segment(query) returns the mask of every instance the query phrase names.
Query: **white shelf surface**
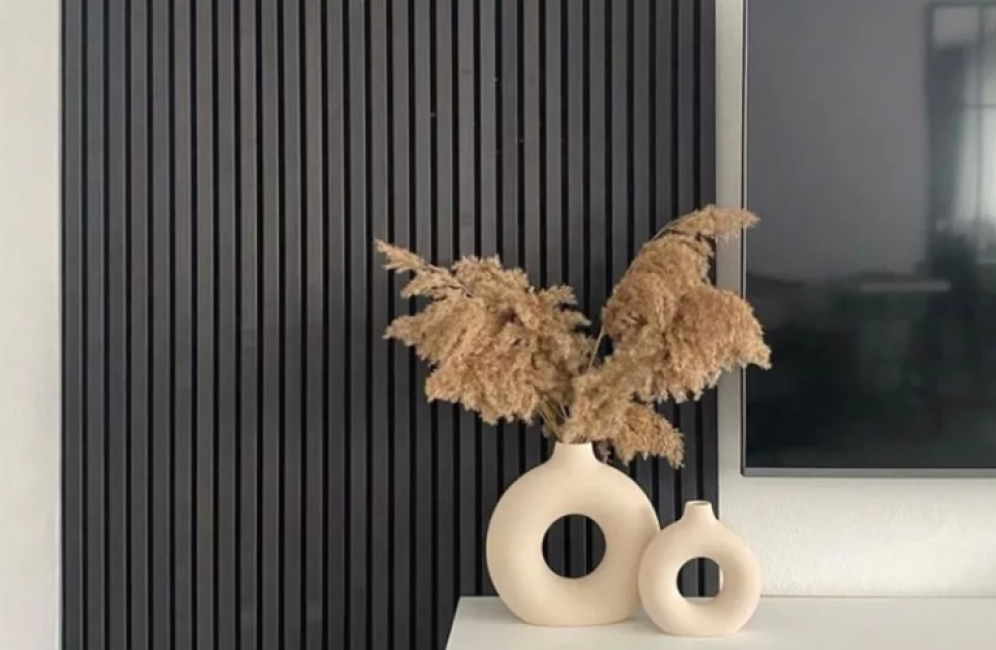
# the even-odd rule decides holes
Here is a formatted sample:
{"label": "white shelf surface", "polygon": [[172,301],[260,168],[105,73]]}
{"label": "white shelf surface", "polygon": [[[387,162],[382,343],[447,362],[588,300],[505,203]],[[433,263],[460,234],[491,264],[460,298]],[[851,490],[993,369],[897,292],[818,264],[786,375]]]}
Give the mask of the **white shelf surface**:
{"label": "white shelf surface", "polygon": [[764,598],[753,620],[738,635],[717,639],[686,639],[669,636],[661,632],[643,615],[616,625],[579,628],[546,628],[524,624],[512,615],[496,597],[461,598],[446,650],[871,650],[996,650],[996,599],[780,598]]}

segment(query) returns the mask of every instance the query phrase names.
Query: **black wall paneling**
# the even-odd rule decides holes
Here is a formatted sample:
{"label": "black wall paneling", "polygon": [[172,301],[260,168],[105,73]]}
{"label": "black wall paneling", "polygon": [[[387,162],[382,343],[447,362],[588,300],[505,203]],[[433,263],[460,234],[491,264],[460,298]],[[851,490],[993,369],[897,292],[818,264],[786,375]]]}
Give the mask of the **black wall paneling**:
{"label": "black wall paneling", "polygon": [[[63,7],[64,648],[101,649],[443,648],[458,597],[493,593],[483,561],[483,540],[491,510],[508,483],[546,457],[550,445],[538,432],[514,425],[490,427],[450,406],[426,404],[421,388],[427,370],[407,351],[380,338],[391,317],[414,310],[373,253],[372,238],[390,239],[445,264],[462,254],[498,254],[542,285],[567,282],[576,287],[585,311],[593,317],[639,245],[668,220],[713,198],[713,0],[65,0]],[[653,499],[665,523],[686,499],[717,498],[715,404],[709,401],[672,410],[688,440],[687,468],[675,473],[659,462],[638,462],[628,470]],[[600,557],[602,540],[589,522],[571,519],[552,528],[545,549],[552,567],[568,575],[582,575]],[[680,576],[686,594],[714,591],[718,576],[696,562]]]}

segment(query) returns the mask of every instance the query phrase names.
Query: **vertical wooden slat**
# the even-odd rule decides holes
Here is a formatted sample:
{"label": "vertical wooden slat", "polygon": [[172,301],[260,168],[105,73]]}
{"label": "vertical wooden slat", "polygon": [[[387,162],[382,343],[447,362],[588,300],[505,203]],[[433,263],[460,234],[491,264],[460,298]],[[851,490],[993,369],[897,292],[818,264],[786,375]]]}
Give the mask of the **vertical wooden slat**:
{"label": "vertical wooden slat", "polygon": [[[454,8],[456,19],[455,49],[457,124],[456,184],[458,188],[457,221],[460,256],[478,255],[477,168],[476,150],[477,126],[477,110],[475,99],[477,76],[475,56],[475,22],[476,2],[456,2]],[[480,426],[475,414],[461,408],[459,432],[456,441],[458,471],[454,479],[458,486],[456,535],[458,595],[470,595],[477,592],[479,553],[476,542],[477,535],[476,518],[478,491],[476,458]]]}
{"label": "vertical wooden slat", "polygon": [[[392,600],[390,623],[394,648],[412,648],[412,595],[415,582],[414,556],[412,552],[414,485],[413,461],[414,447],[413,424],[415,412],[411,397],[415,388],[412,381],[415,356],[409,351],[390,344],[388,351],[390,382],[389,399],[393,405],[390,429],[392,491],[390,495],[391,558],[389,563],[390,589]],[[413,95],[412,91],[414,63],[412,38],[414,26],[411,3],[406,0],[392,0],[390,6],[391,24],[389,62],[391,67],[389,149],[391,163],[389,167],[391,221],[389,239],[398,245],[410,247],[414,245],[414,198]],[[388,277],[387,291],[392,298],[389,308],[389,319],[409,313],[409,301],[399,295],[401,283],[394,277]]]}
{"label": "vertical wooden slat", "polygon": [[194,165],[193,58],[193,6],[190,0],[179,0],[172,4],[174,45],[173,52],[173,168],[172,173],[174,202],[173,223],[173,320],[172,324],[174,377],[173,388],[174,423],[173,510],[174,528],[173,566],[175,643],[182,647],[193,647],[195,634],[195,487],[195,394],[196,386],[194,290],[196,255],[194,248],[195,208]]}
{"label": "vertical wooden slat", "polygon": [[216,246],[217,325],[216,350],[217,367],[216,494],[217,501],[216,518],[217,539],[214,549],[216,561],[216,636],[218,650],[236,650],[238,646],[238,619],[239,605],[238,582],[238,521],[239,503],[237,479],[240,440],[243,433],[238,425],[240,398],[238,390],[239,374],[239,254],[238,167],[239,162],[238,103],[238,81],[235,0],[219,0],[217,7],[217,37],[215,44],[217,54],[216,101],[213,106],[216,144],[215,172],[217,217]]}
{"label": "vertical wooden slat", "polygon": [[106,395],[107,547],[108,576],[106,609],[108,649],[120,650],[128,647],[128,577],[129,568],[128,520],[129,492],[127,484],[130,438],[127,434],[130,403],[128,387],[128,301],[129,297],[128,248],[128,214],[129,170],[127,157],[128,91],[127,13],[125,3],[120,0],[110,0],[107,5],[106,93],[106,171],[107,175],[106,268],[107,313],[105,334],[107,341]]}
{"label": "vertical wooden slat", "polygon": [[130,504],[129,515],[129,552],[130,558],[128,611],[130,635],[126,646],[134,650],[147,650],[150,646],[151,618],[151,552],[150,473],[152,464],[150,439],[151,393],[151,198],[150,113],[151,51],[149,6],[147,0],[140,0],[130,4],[129,88],[130,104],[128,141],[130,170],[128,215],[130,235],[128,267],[129,283],[129,382],[130,418],[128,424],[130,451],[128,486]]}
{"label": "vertical wooden slat", "polygon": [[565,1],[566,12],[562,19],[565,24],[561,48],[564,54],[561,64],[565,76],[562,89],[563,105],[561,109],[566,119],[563,136],[562,151],[566,153],[566,167],[563,191],[566,197],[567,218],[566,222],[567,274],[564,280],[574,288],[582,309],[592,318],[596,315],[591,305],[586,304],[589,292],[587,277],[589,271],[585,237],[589,212],[586,174],[589,162],[588,137],[588,104],[586,100],[587,38],[585,31],[588,0],[579,2]]}
{"label": "vertical wooden slat", "polygon": [[[714,124],[716,120],[715,93],[715,22],[716,0],[700,0],[696,5],[696,26],[697,44],[695,73],[697,102],[697,133],[698,162],[694,171],[698,188],[696,202],[698,206],[714,203],[716,196],[716,145]],[[697,470],[698,480],[698,499],[711,501],[719,514],[718,457],[718,400],[716,391],[708,391],[699,406],[699,420],[700,444]],[[719,591],[719,572],[716,563],[703,563],[697,594],[712,596]]]}
{"label": "vertical wooden slat", "polygon": [[[677,67],[675,80],[675,98],[674,151],[675,197],[677,201],[675,216],[686,213],[695,208],[695,166],[696,156],[695,127],[696,123],[695,86],[695,0],[675,0],[675,15],[673,27],[676,31],[676,39],[673,45],[676,49]],[[690,460],[679,473],[681,502],[695,499],[698,493],[695,467],[698,457],[701,437],[698,427],[698,416],[696,403],[687,403],[678,407],[678,423],[685,436],[686,457]],[[680,575],[679,582],[683,594],[697,594],[703,561],[688,563]]]}
{"label": "vertical wooden slat", "polygon": [[[384,401],[389,392],[390,368],[388,364],[388,345],[379,334],[387,327],[389,303],[394,299],[388,292],[387,276],[372,253],[367,255],[366,268],[369,297],[369,311],[370,347],[366,361],[368,368],[367,416],[369,429],[368,453],[369,507],[370,514],[369,527],[368,585],[371,637],[368,645],[379,648],[388,646],[390,625],[372,619],[390,616],[391,596],[389,568],[391,555],[390,516],[391,479],[388,463],[384,461],[385,452],[390,455],[391,445],[389,428],[393,403]],[[391,217],[389,198],[391,190],[388,169],[390,152],[388,148],[389,110],[388,101],[389,83],[387,42],[390,36],[388,17],[388,0],[370,0],[368,12],[369,154],[369,231],[362,245],[370,252],[373,248],[373,239],[388,240]]]}
{"label": "vertical wooden slat", "polygon": [[348,183],[346,163],[347,139],[345,69],[346,64],[345,13],[342,0],[331,0],[326,8],[327,32],[325,57],[327,92],[327,135],[323,143],[327,158],[327,197],[329,216],[329,226],[327,234],[326,281],[327,316],[329,320],[327,373],[329,432],[327,452],[326,493],[329,499],[327,521],[328,544],[326,570],[326,631],[323,641],[327,647],[347,647],[349,627],[347,601],[349,596],[348,573],[348,501],[349,477],[346,471],[351,433],[347,403],[348,307],[349,294],[345,284],[348,241],[348,209],[346,191]]}
{"label": "vertical wooden slat", "polygon": [[194,633],[198,649],[213,649],[215,645],[217,600],[215,583],[216,503],[215,483],[216,435],[216,299],[215,292],[217,223],[215,185],[214,60],[214,18],[211,3],[199,2],[194,7],[193,111],[194,115],[194,211],[194,307],[195,346],[194,433],[195,563],[194,609],[196,623]]}
{"label": "vertical wooden slat", "polygon": [[86,582],[86,421],[85,387],[87,378],[86,349],[86,275],[88,267],[85,248],[88,181],[86,147],[87,138],[86,105],[88,98],[88,81],[85,55],[87,19],[83,0],[65,3],[63,10],[62,77],[63,108],[62,119],[62,290],[63,311],[62,406],[63,517],[62,540],[62,642],[65,650],[82,650],[86,645],[86,602],[89,595]]}
{"label": "vertical wooden slat", "polygon": [[[499,12],[498,23],[499,38],[497,44],[499,51],[498,58],[500,85],[499,145],[500,154],[499,218],[502,224],[499,251],[501,257],[507,265],[520,264],[520,197],[522,190],[520,180],[520,158],[522,131],[519,116],[520,94],[520,39],[519,28],[520,0],[497,0]],[[510,485],[521,472],[520,464],[521,450],[521,428],[506,423],[500,429],[499,434],[502,445],[502,489]]]}
{"label": "vertical wooden slat", "polygon": [[[478,6],[477,25],[478,67],[477,71],[478,87],[479,142],[478,153],[480,180],[478,195],[481,254],[487,256],[497,255],[500,226],[498,207],[500,187],[498,183],[500,166],[498,132],[500,89],[497,34],[498,0],[481,0]],[[500,454],[499,427],[483,425],[479,442],[480,494],[478,530],[475,547],[481,554],[490,516],[499,495],[502,458]],[[483,582],[480,593],[490,595],[495,594],[486,567],[479,566]]]}
{"label": "vertical wooden slat", "polygon": [[628,72],[630,80],[629,142],[631,210],[633,215],[634,225],[632,236],[634,246],[630,253],[631,257],[637,253],[644,242],[653,236],[655,232],[650,196],[652,191],[649,141],[652,121],[650,93],[653,60],[651,50],[652,27],[650,5],[655,0],[631,0],[628,18],[630,35]]}
{"label": "vertical wooden slat", "polygon": [[[651,124],[653,120],[650,97],[652,58],[650,46],[652,30],[650,4],[657,0],[632,0],[631,19],[631,60],[629,65],[632,82],[630,91],[632,99],[630,133],[630,179],[632,196],[633,234],[635,250],[630,251],[630,258],[655,232],[655,220],[651,208],[650,196],[653,190],[651,182],[650,143]],[[639,460],[634,463],[634,477],[649,497],[654,492],[654,466],[660,461],[654,460]]]}
{"label": "vertical wooden slat", "polygon": [[325,262],[327,205],[325,199],[325,130],[323,122],[326,118],[323,102],[325,88],[324,69],[324,8],[321,0],[305,0],[301,17],[304,30],[302,49],[303,97],[304,122],[302,126],[302,142],[304,157],[304,271],[303,311],[304,401],[302,434],[304,438],[303,530],[304,562],[303,647],[308,650],[318,650],[324,646],[325,559],[326,537],[325,438],[331,435],[327,418],[325,371],[327,360],[326,334],[327,328]]}
{"label": "vertical wooden slat", "polygon": [[280,567],[282,596],[281,607],[282,647],[300,648],[302,644],[303,536],[302,467],[303,457],[303,348],[304,344],[303,291],[303,169],[302,114],[303,104],[301,47],[303,42],[299,0],[281,3],[280,61],[280,84],[282,105],[280,111],[281,180],[282,220],[279,278],[281,283],[282,303],[279,331],[281,354],[282,393],[281,398],[281,475],[279,483],[282,503]]}
{"label": "vertical wooden slat", "polygon": [[[415,446],[414,527],[412,555],[415,560],[413,603],[412,647],[434,647],[436,577],[432,560],[435,545],[434,498],[433,436],[434,430],[430,409],[421,390],[426,374],[425,366],[419,362],[415,368],[413,385],[408,398],[414,402],[412,437],[420,442]],[[435,188],[433,184],[433,144],[436,120],[433,111],[432,87],[434,76],[432,65],[433,0],[413,0],[414,37],[413,45],[414,71],[414,157],[415,225],[413,246],[420,255],[430,255],[433,251]]]}
{"label": "vertical wooden slat", "polygon": [[[650,2],[650,27],[652,34],[650,41],[650,88],[651,117],[648,158],[652,188],[649,199],[653,231],[658,230],[673,217],[672,130],[673,115],[672,96],[672,2]],[[674,521],[676,513],[676,479],[674,471],[664,463],[658,462],[654,469],[655,476],[652,497],[662,524]],[[667,403],[657,408],[669,421],[675,422],[673,404]]]}
{"label": "vertical wooden slat", "polygon": [[674,26],[674,12],[672,8],[676,0],[656,1],[651,4],[654,32],[651,44],[653,79],[653,111],[654,115],[651,160],[653,171],[653,181],[652,209],[655,219],[655,227],[659,228],[675,216],[676,200],[673,167],[675,109],[673,101],[675,79],[674,74],[675,55]]}
{"label": "vertical wooden slat", "polygon": [[607,278],[612,271],[608,267],[607,247],[610,207],[608,190],[610,182],[608,162],[610,154],[609,109],[611,99],[609,92],[609,54],[607,32],[609,25],[609,5],[607,0],[589,0],[587,25],[588,49],[586,53],[589,83],[585,99],[588,107],[589,144],[588,157],[587,185],[589,189],[588,271],[590,275],[589,300],[590,308],[594,313],[607,294],[608,286]]}
{"label": "vertical wooden slat", "polygon": [[545,203],[545,234],[546,246],[543,252],[547,285],[563,284],[567,279],[564,272],[570,251],[565,242],[567,220],[565,216],[564,167],[566,162],[562,145],[566,140],[563,107],[565,80],[563,76],[562,47],[565,36],[565,18],[562,14],[562,3],[558,0],[544,0],[543,31],[538,38],[544,58],[543,66],[544,82],[541,89],[543,102],[542,112],[544,153],[543,172]]}
{"label": "vertical wooden slat", "polygon": [[173,583],[173,520],[172,516],[174,415],[172,407],[174,370],[172,330],[173,298],[172,223],[173,219],[172,166],[172,80],[170,76],[172,52],[172,22],[171,3],[166,0],[152,0],[151,15],[152,64],[151,121],[152,143],[151,279],[152,395],[150,407],[152,447],[152,533],[150,541],[152,564],[152,646],[154,650],[167,650],[173,647],[174,632]]}
{"label": "vertical wooden slat", "polygon": [[[589,189],[588,250],[589,297],[587,303],[594,317],[607,296],[611,271],[608,254],[610,203],[609,185],[611,181],[609,165],[611,146],[609,123],[610,118],[609,55],[609,0],[588,0],[587,36],[588,40],[587,62],[589,82],[586,97],[588,112],[587,121],[589,129],[588,167],[586,184]],[[592,525],[588,524],[585,531],[584,561],[588,570],[592,568],[593,562],[603,554],[603,536],[593,534]]]}
{"label": "vertical wooden slat", "polygon": [[[435,37],[434,46],[436,136],[434,142],[435,166],[435,251],[433,257],[447,266],[458,257],[457,168],[456,150],[457,144],[455,57],[456,51],[455,14],[457,0],[435,0]],[[457,573],[458,569],[457,528],[456,524],[459,502],[456,493],[455,477],[458,470],[456,438],[459,434],[459,414],[456,407],[444,403],[436,405],[437,425],[433,432],[435,436],[435,521],[434,574],[436,585],[435,621],[433,647],[441,646],[445,641],[448,631],[447,627],[458,598]]]}
{"label": "vertical wooden slat", "polygon": [[106,8],[103,1],[94,1],[88,5],[87,13],[85,62],[87,83],[86,112],[86,173],[85,240],[87,272],[84,290],[86,347],[84,361],[86,368],[85,406],[86,438],[86,497],[85,524],[87,605],[87,644],[92,647],[105,647],[107,643],[107,564],[106,407],[106,240],[107,179],[106,174],[106,30]]}
{"label": "vertical wooden slat", "polygon": [[259,17],[261,66],[260,77],[261,108],[259,118],[261,122],[261,168],[260,241],[262,258],[258,260],[261,274],[261,398],[260,431],[261,473],[260,478],[262,527],[261,544],[261,617],[260,646],[266,649],[279,647],[282,639],[281,609],[283,600],[281,567],[283,522],[281,484],[284,432],[282,389],[282,357],[281,330],[283,297],[281,284],[282,200],[281,102],[282,98],[280,55],[281,28],[280,3],[276,0],[261,0]]}
{"label": "vertical wooden slat", "polygon": [[[563,191],[566,195],[567,227],[566,241],[560,243],[567,248],[567,276],[563,279],[574,288],[581,309],[591,318],[597,317],[597,309],[591,305],[588,277],[590,273],[587,236],[589,228],[590,210],[587,200],[590,191],[586,176],[589,164],[587,138],[589,130],[586,96],[586,78],[587,62],[585,14],[587,10],[587,0],[581,2],[565,1],[566,14],[563,18],[565,25],[561,49],[564,53],[561,65],[564,70],[562,111],[566,119],[565,131],[561,154],[566,150],[566,170]],[[567,576],[579,576],[585,573],[587,537],[587,527],[580,517],[569,519],[565,539],[565,571]]]}
{"label": "vertical wooden slat", "polygon": [[675,175],[677,216],[693,209],[695,202],[695,180],[696,144],[694,127],[697,122],[695,96],[695,70],[696,30],[695,15],[697,0],[672,0],[672,32],[675,38],[672,44],[675,70],[673,79],[674,129],[673,155],[676,162],[672,170]]}
{"label": "vertical wooden slat", "polygon": [[[520,3],[521,17],[521,56],[522,76],[519,80],[521,87],[521,117],[522,121],[521,168],[523,199],[521,206],[522,230],[524,245],[519,263],[529,273],[531,282],[542,283],[546,211],[543,203],[542,176],[543,162],[542,158],[543,118],[541,111],[541,94],[543,86],[541,53],[542,43],[542,0],[528,1]],[[523,442],[526,471],[543,462],[543,440],[537,428],[531,428],[526,432]]]}
{"label": "vertical wooden slat", "polygon": [[[652,115],[656,117],[651,124],[650,147],[649,156],[653,189],[650,199],[653,218],[653,227],[656,231],[676,215],[673,166],[674,105],[672,101],[674,84],[674,66],[673,1],[653,2],[651,8],[653,36],[651,40],[651,84]],[[680,513],[678,502],[680,498],[676,473],[664,463],[658,463],[655,469],[656,476],[653,496],[660,520],[664,523],[673,521]],[[658,409],[670,421],[677,424],[674,404],[667,403]]]}
{"label": "vertical wooden slat", "polygon": [[563,12],[561,19],[563,24],[560,48],[562,83],[560,95],[562,118],[564,122],[560,151],[565,166],[561,188],[566,216],[562,244],[566,249],[563,281],[569,283],[575,290],[580,309],[591,316],[592,312],[587,302],[588,296],[586,234],[588,219],[588,190],[586,182],[586,172],[588,164],[588,113],[586,97],[587,55],[586,15],[588,10],[588,1],[570,2],[562,0]]}
{"label": "vertical wooden slat", "polygon": [[261,125],[258,79],[261,57],[259,45],[259,0],[237,2],[238,40],[238,158],[237,231],[239,275],[238,309],[239,329],[239,408],[237,412],[239,516],[238,526],[239,592],[238,649],[256,650],[261,647],[260,632],[262,624],[261,599],[260,545],[261,511],[260,459],[262,430],[260,425],[261,383],[260,231],[262,182],[259,162]]}
{"label": "vertical wooden slat", "polygon": [[630,107],[629,100],[629,70],[628,53],[630,37],[628,19],[629,0],[622,2],[611,2],[608,23],[610,32],[608,44],[610,60],[608,93],[611,98],[609,137],[611,144],[611,162],[610,183],[611,209],[607,228],[610,244],[609,256],[611,268],[611,284],[619,281],[629,264],[629,242],[632,235],[632,219],[629,190],[630,170],[628,124]]}
{"label": "vertical wooden slat", "polygon": [[696,5],[695,21],[696,25],[695,79],[697,110],[697,128],[695,134],[697,138],[698,158],[696,167],[693,169],[698,187],[698,201],[700,205],[714,201],[716,192],[716,130],[712,126],[716,118],[716,89],[715,85],[716,49],[715,34],[716,0],[700,0]]}
{"label": "vertical wooden slat", "polygon": [[[541,176],[542,116],[540,112],[540,103],[543,80],[540,54],[542,45],[541,20],[543,0],[535,2],[524,1],[521,5],[521,62],[522,76],[519,80],[521,92],[522,141],[520,146],[523,201],[522,207],[524,250],[520,251],[521,260],[534,283],[540,282],[543,250],[545,212],[541,200]],[[532,444],[536,439],[530,436],[526,443],[527,467],[532,467],[540,460],[538,456],[539,444]]]}
{"label": "vertical wooden slat", "polygon": [[349,1],[345,25],[348,35],[346,100],[348,105],[348,156],[346,166],[350,188],[347,218],[349,237],[345,290],[350,293],[346,312],[347,328],[349,381],[346,407],[349,414],[349,519],[345,523],[349,532],[348,574],[349,578],[349,648],[359,650],[370,646],[370,596],[367,578],[370,542],[369,533],[369,425],[367,404],[368,394],[368,356],[371,343],[369,316],[368,258],[370,254],[369,168],[368,55],[368,6],[366,2]]}
{"label": "vertical wooden slat", "polygon": [[323,147],[327,160],[327,187],[328,221],[326,266],[325,270],[328,330],[327,398],[329,402],[327,413],[329,417],[326,478],[326,493],[328,497],[326,566],[325,613],[327,620],[323,643],[327,647],[348,647],[349,620],[348,547],[349,542],[348,515],[349,476],[346,469],[349,458],[349,444],[352,436],[348,408],[348,312],[347,263],[349,208],[347,198],[348,177],[347,160],[348,107],[346,103],[346,79],[347,51],[344,0],[330,0],[326,8],[326,51],[324,56],[327,90],[327,125]]}
{"label": "vertical wooden slat", "polygon": [[[543,217],[543,272],[542,283],[546,286],[558,285],[567,282],[564,271],[570,252],[564,238],[567,221],[565,214],[564,171],[565,162],[562,144],[566,141],[564,132],[563,93],[565,83],[561,59],[564,27],[561,0],[545,0],[541,4],[541,30],[537,39],[541,50],[543,82],[541,88],[540,120],[542,124],[541,194]],[[546,537],[546,557],[553,570],[564,575],[567,570],[565,547],[566,522],[560,521],[550,528]],[[548,458],[553,441],[544,437],[543,458]]]}

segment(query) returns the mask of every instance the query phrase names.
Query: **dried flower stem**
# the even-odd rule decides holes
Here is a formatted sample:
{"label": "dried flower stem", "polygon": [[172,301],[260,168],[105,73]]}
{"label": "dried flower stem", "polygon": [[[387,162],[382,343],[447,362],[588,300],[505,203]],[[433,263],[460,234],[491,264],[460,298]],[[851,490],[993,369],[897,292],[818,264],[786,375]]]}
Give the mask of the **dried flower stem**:
{"label": "dried flower stem", "polygon": [[658,230],[648,241],[649,242],[655,241],[661,237],[695,216],[695,212],[690,214],[684,215],[667,223]]}
{"label": "dried flower stem", "polygon": [[601,327],[597,337],[587,366],[587,370],[590,370],[593,366],[597,358],[603,340],[606,334],[605,333],[604,327]]}
{"label": "dried flower stem", "polygon": [[552,436],[559,439],[559,435],[560,423],[552,406],[549,401],[544,401],[539,405],[537,409],[543,422],[543,428],[547,430]]}

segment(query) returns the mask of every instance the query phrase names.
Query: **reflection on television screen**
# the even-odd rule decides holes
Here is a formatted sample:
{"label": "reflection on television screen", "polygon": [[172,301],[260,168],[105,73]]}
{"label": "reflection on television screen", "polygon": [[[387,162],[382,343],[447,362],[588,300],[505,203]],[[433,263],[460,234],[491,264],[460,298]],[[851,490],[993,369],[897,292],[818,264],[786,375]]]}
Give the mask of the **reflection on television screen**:
{"label": "reflection on television screen", "polygon": [[796,1],[754,0],[748,6],[746,204],[762,216],[762,224],[746,239],[747,293],[767,331],[775,369],[748,372],[746,383],[746,467],[779,469],[996,469],[996,5],[896,0]]}

